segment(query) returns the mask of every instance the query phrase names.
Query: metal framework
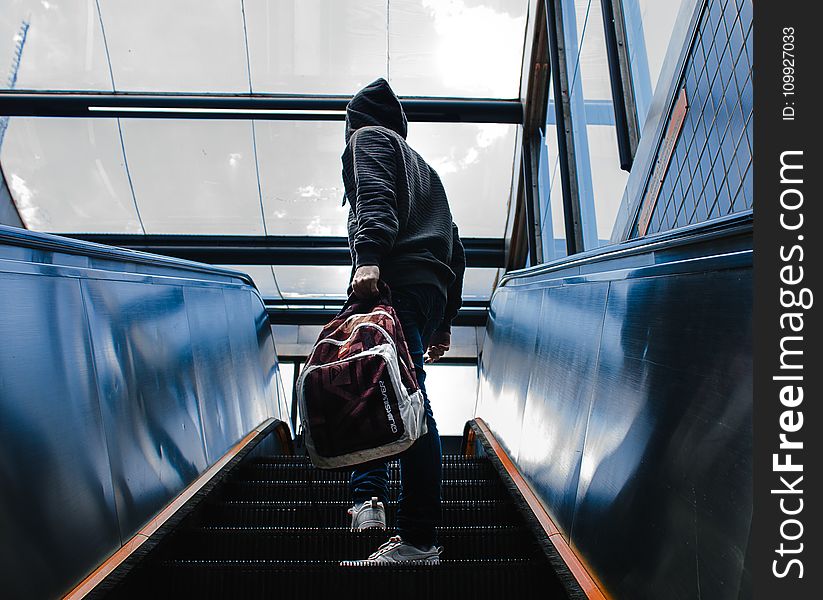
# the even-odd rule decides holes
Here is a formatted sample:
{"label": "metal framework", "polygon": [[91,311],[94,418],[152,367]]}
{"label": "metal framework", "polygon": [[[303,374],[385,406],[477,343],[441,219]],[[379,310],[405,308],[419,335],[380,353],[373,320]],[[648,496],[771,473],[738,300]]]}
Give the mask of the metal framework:
{"label": "metal framework", "polygon": [[[322,308],[312,308],[300,305],[292,301],[280,301],[276,303],[267,301],[266,308],[271,323],[281,325],[324,325],[337,315],[342,306],[342,302],[336,305],[327,304]],[[486,325],[488,314],[488,302],[480,301],[481,306],[474,308],[462,308],[453,323],[456,326],[467,326],[482,327]],[[324,301],[313,300],[312,304],[316,306]],[[297,308],[288,308],[292,305]]]}
{"label": "metal framework", "polygon": [[[238,95],[149,93],[80,93],[0,91],[0,116],[76,117],[202,119],[317,120],[332,121],[345,119],[345,108],[352,96],[314,96],[250,94]],[[425,122],[463,122],[520,124],[523,120],[523,110],[520,100],[468,99],[415,97],[400,99],[410,121]]]}
{"label": "metal framework", "polygon": [[563,194],[566,232],[567,254],[570,256],[584,250],[582,220],[578,184],[570,101],[570,93],[563,28],[561,0],[545,0],[547,27],[549,43],[549,55],[552,74],[552,79],[559,154],[561,186]]}
{"label": "metal framework", "polygon": [[[347,239],[343,237],[208,235],[154,235],[132,234],[86,234],[66,233],[60,235],[84,241],[212,264],[259,265],[351,265],[351,257]],[[484,267],[499,268],[504,266],[505,260],[504,240],[495,238],[461,238],[466,250],[467,267]]]}
{"label": "metal framework", "polygon": [[624,75],[630,75],[624,68],[627,64],[626,46],[625,39],[617,37],[619,33],[623,34],[622,11],[618,14],[612,0],[602,0],[601,5],[604,25],[605,41],[615,120],[615,126],[621,170],[630,171],[637,145],[636,119],[630,120],[630,112],[634,112],[633,93],[630,102],[627,93],[632,90],[631,80],[624,80]]}

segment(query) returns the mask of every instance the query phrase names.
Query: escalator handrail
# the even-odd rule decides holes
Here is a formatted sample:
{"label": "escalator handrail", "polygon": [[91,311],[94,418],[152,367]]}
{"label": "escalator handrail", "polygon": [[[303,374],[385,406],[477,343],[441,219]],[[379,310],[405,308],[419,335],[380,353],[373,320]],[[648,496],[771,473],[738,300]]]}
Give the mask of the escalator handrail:
{"label": "escalator handrail", "polygon": [[501,279],[497,287],[502,287],[514,279],[542,275],[575,267],[644,254],[656,251],[750,233],[753,225],[753,211],[749,210],[722,218],[620,243],[605,246],[565,257],[549,262],[508,272]]}
{"label": "escalator handrail", "polygon": [[51,252],[58,252],[116,261],[130,262],[155,266],[165,266],[184,269],[201,273],[239,279],[253,288],[257,289],[251,277],[245,273],[222,267],[171,257],[111,246],[13,227],[0,225],[0,246],[5,245],[26,247]]}

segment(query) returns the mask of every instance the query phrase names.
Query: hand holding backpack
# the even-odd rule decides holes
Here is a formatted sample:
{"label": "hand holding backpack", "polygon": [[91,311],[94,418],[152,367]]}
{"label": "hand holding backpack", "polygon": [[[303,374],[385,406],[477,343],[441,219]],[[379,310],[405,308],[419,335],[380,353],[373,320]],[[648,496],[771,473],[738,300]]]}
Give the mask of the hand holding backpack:
{"label": "hand holding backpack", "polygon": [[361,300],[351,292],[340,313],[324,327],[298,379],[296,391],[306,446],[313,464],[321,468],[341,468],[395,455],[409,447],[426,432],[423,396],[418,386],[411,358],[398,317],[391,305],[391,295],[388,286],[382,281],[378,284],[379,294],[375,300]]}

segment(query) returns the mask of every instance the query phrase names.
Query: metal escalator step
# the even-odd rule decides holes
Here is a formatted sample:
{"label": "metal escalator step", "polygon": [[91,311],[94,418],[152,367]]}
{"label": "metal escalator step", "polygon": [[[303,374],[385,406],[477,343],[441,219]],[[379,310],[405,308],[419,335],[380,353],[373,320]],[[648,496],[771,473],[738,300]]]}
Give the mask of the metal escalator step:
{"label": "metal escalator step", "polygon": [[[351,518],[346,512],[350,505],[349,501],[289,501],[236,501],[229,500],[215,503],[207,507],[201,521],[204,525],[295,526],[344,527],[350,525]],[[519,524],[520,518],[512,503],[507,500],[478,500],[469,502],[457,501],[446,501],[442,502],[443,526],[480,525],[496,525]],[[393,525],[396,509],[396,502],[389,502],[386,508],[389,527]]]}
{"label": "metal escalator step", "polygon": [[341,566],[335,561],[203,561],[181,560],[165,561],[153,567],[127,597],[177,598],[186,597],[217,598],[278,598],[291,597],[314,598],[358,598],[385,597],[393,599],[463,597],[553,598],[550,575],[544,563],[524,559],[442,561],[440,565],[401,565],[358,567]]}
{"label": "metal escalator step", "polygon": [[[279,465],[282,464],[293,464],[312,465],[308,456],[298,455],[272,455],[270,456],[251,458],[246,465],[265,464]],[[488,459],[480,457],[466,457],[461,455],[449,454],[442,454],[442,463],[444,466],[454,464],[488,464]],[[390,466],[399,464],[396,459],[388,462]]]}
{"label": "metal escalator step", "polygon": [[350,532],[348,472],[315,469],[305,456],[256,458],[241,466],[197,508],[197,512],[174,531],[108,596],[112,598],[263,598],[286,597],[352,599],[387,596],[391,600],[460,597],[566,598],[552,569],[491,464],[486,459],[447,455],[443,457],[442,526],[438,528],[439,544],[444,547],[440,565],[341,566],[341,562],[363,559],[388,538],[396,518],[400,471],[398,461],[389,463],[390,498],[386,506],[389,531]]}
{"label": "metal escalator step", "polygon": [[[305,462],[285,462],[281,463],[263,462],[255,462],[243,466],[238,471],[235,478],[249,480],[269,480],[282,481],[307,480],[311,478],[316,481],[348,481],[350,476],[350,470],[328,470],[318,469]],[[442,475],[444,480],[453,479],[496,479],[497,475],[491,463],[485,461],[453,462],[444,464]],[[392,479],[398,480],[400,475],[399,465],[395,462],[389,464],[389,474]]]}
{"label": "metal escalator step", "polygon": [[[221,492],[225,499],[252,500],[306,501],[311,500],[338,501],[349,501],[349,482],[335,481],[241,481],[229,481]],[[507,497],[507,492],[499,481],[480,480],[476,479],[460,480],[443,480],[441,488],[443,499],[449,501],[501,500]],[[389,488],[389,500],[397,500],[400,489],[400,482],[391,482]]]}
{"label": "metal escalator step", "polygon": [[[180,531],[170,541],[162,556],[168,558],[176,557],[194,560],[353,560],[365,558],[390,537],[389,532],[376,530],[352,532],[347,528],[304,527],[300,528],[241,527],[204,527]],[[539,558],[541,551],[526,528],[510,526],[471,526],[438,528],[439,544],[444,547],[443,560]]]}

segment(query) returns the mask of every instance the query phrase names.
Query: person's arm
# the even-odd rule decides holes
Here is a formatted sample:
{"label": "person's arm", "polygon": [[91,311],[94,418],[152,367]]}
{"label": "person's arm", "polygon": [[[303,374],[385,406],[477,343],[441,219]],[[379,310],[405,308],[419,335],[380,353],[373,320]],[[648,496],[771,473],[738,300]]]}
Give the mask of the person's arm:
{"label": "person's arm", "polygon": [[377,285],[380,275],[379,266],[383,257],[392,249],[399,227],[396,200],[396,172],[395,149],[391,139],[386,133],[373,129],[365,129],[356,131],[350,140],[356,191],[355,203],[356,231],[353,242],[356,269],[352,281],[352,289],[360,297],[369,297],[378,294]]}
{"label": "person's arm", "polygon": [[450,339],[451,325],[459,310],[462,305],[462,292],[465,269],[465,252],[459,236],[457,225],[453,223],[452,228],[452,252],[450,267],[456,277],[447,291],[447,300],[443,320],[436,330],[432,335],[427,352],[426,362],[430,363],[439,360],[450,347]]}

